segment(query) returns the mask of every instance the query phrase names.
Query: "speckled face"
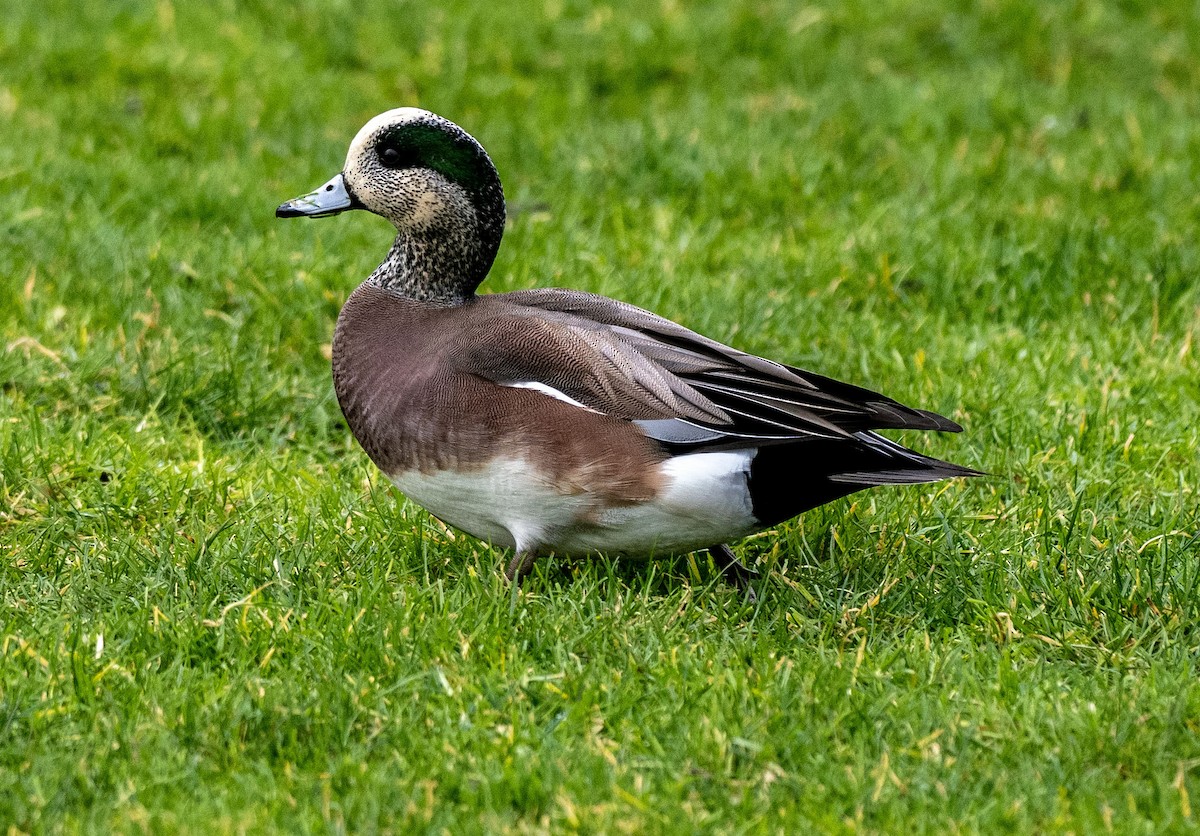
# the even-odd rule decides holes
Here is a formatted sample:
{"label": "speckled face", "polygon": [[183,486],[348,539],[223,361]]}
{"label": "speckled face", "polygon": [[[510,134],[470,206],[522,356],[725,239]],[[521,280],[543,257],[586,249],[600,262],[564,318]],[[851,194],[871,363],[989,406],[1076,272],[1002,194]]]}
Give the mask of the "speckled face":
{"label": "speckled face", "polygon": [[348,190],[367,209],[389,219],[399,229],[427,229],[462,217],[462,213],[474,211],[470,195],[489,185],[495,171],[483,148],[468,134],[456,125],[430,112],[415,108],[399,108],[376,116],[360,130],[350,145],[343,173]]}
{"label": "speckled face", "polygon": [[276,210],[277,218],[326,217],[354,209],[365,209],[389,219],[398,231],[386,258],[365,282],[409,299],[451,305],[469,300],[490,269],[502,239],[507,209],[498,173],[481,145],[457,125],[428,111],[402,107],[374,117],[358,133],[350,146],[343,171],[314,191],[281,204]]}

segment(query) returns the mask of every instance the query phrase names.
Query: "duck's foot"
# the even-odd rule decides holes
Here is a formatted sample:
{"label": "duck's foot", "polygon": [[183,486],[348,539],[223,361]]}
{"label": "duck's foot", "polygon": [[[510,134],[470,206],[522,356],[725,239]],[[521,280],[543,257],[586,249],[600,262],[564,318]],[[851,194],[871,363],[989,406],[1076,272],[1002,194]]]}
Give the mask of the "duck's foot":
{"label": "duck's foot", "polygon": [[508,564],[504,572],[506,580],[511,583],[518,584],[529,574],[532,569],[536,556],[535,552],[526,552],[518,551]]}
{"label": "duck's foot", "polygon": [[748,601],[753,602],[757,601],[757,594],[752,583],[761,577],[760,573],[747,567],[738,560],[730,547],[726,544],[716,544],[707,549],[715,565],[726,580],[732,583],[739,589],[743,591]]}

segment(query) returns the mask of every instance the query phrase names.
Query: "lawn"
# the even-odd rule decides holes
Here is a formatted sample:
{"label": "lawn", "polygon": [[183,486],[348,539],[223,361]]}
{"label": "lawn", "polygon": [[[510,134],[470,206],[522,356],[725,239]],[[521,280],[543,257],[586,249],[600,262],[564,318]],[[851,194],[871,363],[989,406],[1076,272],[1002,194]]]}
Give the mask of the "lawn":
{"label": "lawn", "polygon": [[[1196,830],[1200,787],[1200,16],[1190,3],[899,2],[544,3],[92,2],[0,3],[0,826],[11,832],[1001,832],[1145,833]],[[416,104],[455,119],[487,146],[505,182],[512,217],[486,290],[565,285],[627,299],[736,346],[874,388],[960,421],[962,436],[907,436],[917,449],[992,473],[986,479],[859,493],[738,545],[739,556],[770,574],[753,604],[720,581],[704,555],[652,562],[545,563],[516,591],[498,577],[506,556],[440,524],[387,485],[348,434],[331,391],[328,346],[339,304],[385,254],[391,227],[361,212],[317,222],[275,221],[273,207],[336,174],[351,136],[374,113]]]}

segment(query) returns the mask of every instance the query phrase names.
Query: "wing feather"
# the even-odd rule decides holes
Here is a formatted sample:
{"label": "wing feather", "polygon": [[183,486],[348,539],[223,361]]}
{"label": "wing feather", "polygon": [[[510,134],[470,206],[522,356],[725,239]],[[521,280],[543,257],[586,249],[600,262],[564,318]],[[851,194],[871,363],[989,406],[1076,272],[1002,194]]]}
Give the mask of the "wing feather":
{"label": "wing feather", "polygon": [[[591,409],[638,423],[648,435],[670,446],[702,447],[762,445],[811,438],[843,439],[874,429],[921,429],[959,431],[959,425],[935,413],[909,408],[876,392],[738,351],[634,306],[579,291],[543,289],[480,297],[475,305],[483,307],[475,325],[487,333],[469,334],[460,343],[468,353],[455,358],[461,370],[507,385],[537,383],[548,386]],[[507,339],[493,339],[498,328],[507,332]]]}

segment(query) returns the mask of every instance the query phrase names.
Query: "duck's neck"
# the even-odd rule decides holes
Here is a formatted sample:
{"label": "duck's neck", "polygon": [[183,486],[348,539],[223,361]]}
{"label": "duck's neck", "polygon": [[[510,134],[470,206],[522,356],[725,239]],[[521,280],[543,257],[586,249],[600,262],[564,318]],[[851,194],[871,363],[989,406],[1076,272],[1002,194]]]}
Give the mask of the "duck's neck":
{"label": "duck's neck", "polygon": [[455,207],[455,211],[432,214],[400,228],[386,258],[366,281],[371,284],[408,299],[439,306],[460,305],[474,298],[476,289],[486,276],[498,251],[504,225],[504,203],[497,184],[494,199],[480,211],[466,201]]}
{"label": "duck's neck", "polygon": [[457,233],[443,230],[421,232],[403,231],[398,234],[385,259],[367,279],[368,283],[408,299],[440,306],[455,306],[470,300],[490,265],[490,259],[481,273],[477,241],[472,241],[466,232]]}

